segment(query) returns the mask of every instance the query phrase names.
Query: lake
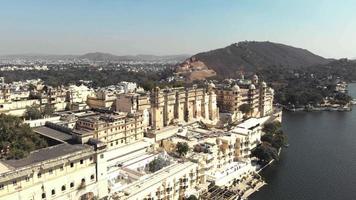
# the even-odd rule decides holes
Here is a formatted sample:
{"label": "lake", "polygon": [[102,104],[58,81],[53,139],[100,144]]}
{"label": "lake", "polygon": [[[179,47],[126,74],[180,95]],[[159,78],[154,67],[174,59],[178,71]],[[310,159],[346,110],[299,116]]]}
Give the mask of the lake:
{"label": "lake", "polygon": [[[259,191],[252,195],[249,199],[254,200],[352,200],[356,199],[356,105],[351,112],[298,112],[294,113],[288,112],[283,112],[283,129],[288,137],[289,148],[283,149],[280,160],[264,170],[261,174],[268,184]],[[349,84],[349,94],[356,98],[356,84]]]}

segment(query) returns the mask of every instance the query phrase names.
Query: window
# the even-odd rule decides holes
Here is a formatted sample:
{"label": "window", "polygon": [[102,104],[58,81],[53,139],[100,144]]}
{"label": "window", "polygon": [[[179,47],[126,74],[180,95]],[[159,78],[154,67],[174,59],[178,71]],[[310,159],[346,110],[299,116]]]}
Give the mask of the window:
{"label": "window", "polygon": [[55,189],[52,189],[51,194],[54,195],[55,195]]}
{"label": "window", "polygon": [[84,164],[82,163],[84,162],[81,158],[80,163],[80,164]]}
{"label": "window", "polygon": [[75,187],[74,186],[74,182],[71,182],[70,185],[71,188]]}
{"label": "window", "polygon": [[41,175],[42,175],[40,171],[37,175],[39,179],[40,177],[41,179]]}
{"label": "window", "polygon": [[66,186],[64,184],[61,188],[62,191],[65,191],[66,190]]}
{"label": "window", "polygon": [[15,186],[17,185],[17,181],[15,179],[13,182],[14,187]]}
{"label": "window", "polygon": [[44,193],[42,193],[42,199],[45,199],[46,198],[46,194]]}
{"label": "window", "polygon": [[25,178],[26,182],[29,182],[30,178],[28,177]]}
{"label": "window", "polygon": [[74,167],[74,163],[72,163],[74,162],[70,163],[70,167]]}
{"label": "window", "polygon": [[53,169],[50,169],[49,172],[51,174],[53,174]]}
{"label": "window", "polygon": [[64,169],[64,167],[62,166],[60,166],[60,170],[63,171]]}
{"label": "window", "polygon": [[2,184],[0,184],[0,190],[4,189],[4,185]]}
{"label": "window", "polygon": [[103,153],[102,155],[101,153],[100,158],[103,159],[104,157]]}
{"label": "window", "polygon": [[91,180],[94,180],[95,176],[93,175],[90,176]]}
{"label": "window", "polygon": [[83,183],[85,183],[85,178],[84,178],[80,181]]}

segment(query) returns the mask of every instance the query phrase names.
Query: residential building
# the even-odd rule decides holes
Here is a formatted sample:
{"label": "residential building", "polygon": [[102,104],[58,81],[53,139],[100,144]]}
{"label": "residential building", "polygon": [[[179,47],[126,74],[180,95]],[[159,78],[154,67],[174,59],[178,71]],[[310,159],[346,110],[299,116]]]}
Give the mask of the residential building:
{"label": "residential building", "polygon": [[93,138],[105,143],[108,147],[108,149],[118,148],[119,147],[142,139],[144,135],[144,128],[142,114],[140,113],[131,114],[125,113],[118,113],[114,114],[102,114],[80,118],[77,121],[75,127],[72,132],[74,138],[81,143],[85,143],[89,141],[89,139]]}
{"label": "residential building", "polygon": [[107,184],[105,179],[106,174],[99,164],[100,160],[100,150],[94,150],[93,146],[85,145],[80,145],[61,144],[43,149],[41,149],[31,153],[28,157],[18,160],[6,160],[0,162],[0,200],[18,200],[27,199],[31,200],[44,199],[89,199],[94,197],[103,198],[108,195]]}

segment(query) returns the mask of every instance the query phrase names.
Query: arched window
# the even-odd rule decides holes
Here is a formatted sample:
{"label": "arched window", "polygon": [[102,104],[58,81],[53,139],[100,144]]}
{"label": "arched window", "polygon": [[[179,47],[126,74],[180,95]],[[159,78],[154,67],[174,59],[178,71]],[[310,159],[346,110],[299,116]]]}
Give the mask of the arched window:
{"label": "arched window", "polygon": [[66,189],[66,186],[64,184],[61,189],[63,191],[67,190]]}

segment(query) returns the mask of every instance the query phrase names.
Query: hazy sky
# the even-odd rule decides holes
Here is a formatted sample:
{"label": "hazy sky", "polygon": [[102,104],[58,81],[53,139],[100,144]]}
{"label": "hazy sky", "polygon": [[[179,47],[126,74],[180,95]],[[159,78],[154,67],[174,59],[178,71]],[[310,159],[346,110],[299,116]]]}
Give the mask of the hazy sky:
{"label": "hazy sky", "polygon": [[308,49],[313,52],[322,56],[339,58],[343,57],[356,58],[356,0],[111,0],[0,0],[0,54],[35,53],[58,54],[79,54],[96,51],[108,52],[120,55],[127,54],[190,54],[226,46],[232,43],[245,40],[268,41],[278,42]]}

